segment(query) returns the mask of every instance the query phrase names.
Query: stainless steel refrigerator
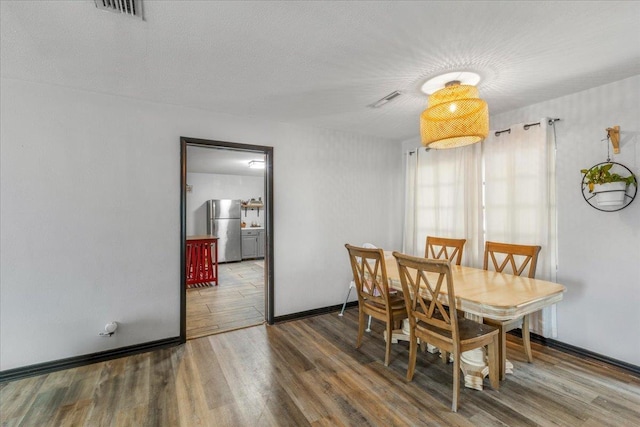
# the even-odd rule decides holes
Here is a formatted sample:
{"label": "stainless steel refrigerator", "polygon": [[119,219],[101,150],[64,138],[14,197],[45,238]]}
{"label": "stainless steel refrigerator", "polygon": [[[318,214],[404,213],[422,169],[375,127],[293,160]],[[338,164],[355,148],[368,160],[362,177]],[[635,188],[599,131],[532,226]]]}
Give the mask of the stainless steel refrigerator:
{"label": "stainless steel refrigerator", "polygon": [[241,260],[241,215],[240,200],[223,199],[221,200],[211,200],[207,201],[207,234],[213,235],[219,238],[218,243],[218,261],[221,263]]}

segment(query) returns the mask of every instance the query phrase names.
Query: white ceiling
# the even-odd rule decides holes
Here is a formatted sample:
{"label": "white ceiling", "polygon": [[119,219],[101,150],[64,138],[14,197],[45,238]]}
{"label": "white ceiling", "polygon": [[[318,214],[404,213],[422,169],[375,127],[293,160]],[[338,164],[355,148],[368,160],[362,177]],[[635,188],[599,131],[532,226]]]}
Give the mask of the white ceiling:
{"label": "white ceiling", "polygon": [[[68,1],[19,1],[0,1],[1,31],[0,68],[2,76],[207,110],[379,136],[399,141],[418,136],[418,116],[425,107],[426,97],[418,91],[424,79],[448,70],[472,70],[484,77],[478,88],[493,114],[573,93],[640,73],[640,1],[531,2],[521,1],[367,2],[290,2],[144,1],[144,22],[97,9],[92,0]],[[402,95],[378,110],[366,107],[397,89]]]}

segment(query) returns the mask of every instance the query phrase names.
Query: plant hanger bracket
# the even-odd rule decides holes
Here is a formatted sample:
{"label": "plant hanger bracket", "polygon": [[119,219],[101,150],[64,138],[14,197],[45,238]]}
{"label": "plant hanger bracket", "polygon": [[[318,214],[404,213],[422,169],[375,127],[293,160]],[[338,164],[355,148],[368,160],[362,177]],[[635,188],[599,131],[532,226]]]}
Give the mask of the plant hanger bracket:
{"label": "plant hanger bracket", "polygon": [[616,125],[617,126],[610,127],[606,129],[607,133],[607,139],[610,140],[613,147],[613,153],[615,154],[619,154],[620,152],[619,144],[620,138],[620,126]]}

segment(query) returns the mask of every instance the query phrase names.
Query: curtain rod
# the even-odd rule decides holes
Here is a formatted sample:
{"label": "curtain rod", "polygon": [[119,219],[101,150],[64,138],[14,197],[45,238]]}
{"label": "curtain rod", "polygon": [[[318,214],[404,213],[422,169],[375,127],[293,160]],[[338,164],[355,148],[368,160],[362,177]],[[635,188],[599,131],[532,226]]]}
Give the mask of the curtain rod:
{"label": "curtain rod", "polygon": [[[540,122],[535,122],[537,123],[525,124],[524,126],[524,130],[528,130],[529,128],[533,126],[540,125]],[[562,120],[558,118],[550,118],[552,119],[548,119],[548,125],[551,126],[557,121],[558,121]]]}
{"label": "curtain rod", "polygon": [[[533,126],[538,126],[542,123],[540,122],[536,122],[534,123],[524,124],[523,128],[526,130]],[[495,136],[498,137],[503,133],[509,133],[509,135],[511,131],[511,127],[507,129],[498,131],[495,132]],[[558,121],[562,120],[558,118],[550,118],[552,119],[548,119],[548,125],[551,126],[557,121]]]}

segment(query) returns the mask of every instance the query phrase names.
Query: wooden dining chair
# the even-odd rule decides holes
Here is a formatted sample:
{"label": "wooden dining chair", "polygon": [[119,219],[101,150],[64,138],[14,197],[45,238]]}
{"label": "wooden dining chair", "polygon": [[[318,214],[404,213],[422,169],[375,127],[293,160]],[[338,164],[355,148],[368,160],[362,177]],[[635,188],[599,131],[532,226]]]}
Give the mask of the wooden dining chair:
{"label": "wooden dining chair", "polygon": [[[485,245],[483,269],[488,271],[490,266],[494,271],[534,278],[537,264],[538,255],[541,249],[541,246],[521,245],[493,242],[487,241]],[[510,320],[503,321],[484,318],[484,323],[498,327],[500,332],[500,342],[499,351],[501,363],[500,370],[500,378],[504,380],[505,374],[505,369],[504,362],[506,358],[506,332],[521,326],[522,332],[523,345],[528,362],[531,363],[533,360],[530,341],[530,333],[529,329],[530,319],[530,314],[525,316]]]}
{"label": "wooden dining chair", "polygon": [[[427,236],[426,241],[425,254],[425,258],[440,259],[448,259],[453,264],[460,266],[466,239],[456,239],[428,236]],[[448,356],[445,352],[441,352],[444,361],[446,362]],[[463,317],[465,312],[459,311],[460,316]]]}
{"label": "wooden dining chair", "polygon": [[414,375],[417,355],[418,338],[453,355],[453,388],[452,411],[457,412],[460,390],[460,357],[463,352],[487,346],[489,375],[492,388],[499,389],[499,361],[498,357],[499,335],[498,328],[461,317],[457,314],[454,284],[451,273],[451,265],[449,260],[437,260],[410,256],[394,252],[397,263],[410,325],[410,350],[407,374],[407,380],[411,381]]}
{"label": "wooden dining chair", "polygon": [[378,249],[358,247],[346,244],[349,256],[358,297],[359,316],[356,348],[360,348],[365,328],[365,317],[369,315],[386,323],[386,339],[385,366],[389,365],[391,350],[392,332],[394,328],[399,328],[402,320],[408,317],[403,297],[390,294],[383,249]]}
{"label": "wooden dining chair", "polygon": [[[339,314],[338,315],[339,317],[343,317],[345,309],[349,299],[350,294],[352,289],[355,289],[355,281],[351,279],[349,286],[347,294],[341,310]],[[374,245],[370,243],[364,243],[361,247],[366,248],[376,249],[378,248]],[[370,316],[369,315],[368,322],[366,332],[371,332],[370,325],[371,327],[371,321],[372,317]]]}
{"label": "wooden dining chair", "polygon": [[426,241],[425,254],[425,258],[440,259],[448,259],[452,264],[460,265],[466,239],[455,239],[427,236]]}

